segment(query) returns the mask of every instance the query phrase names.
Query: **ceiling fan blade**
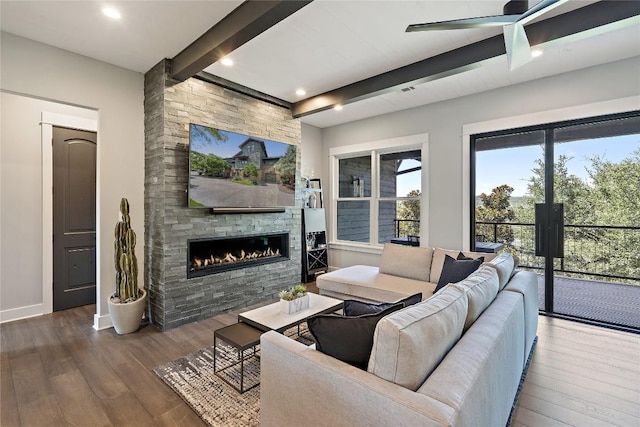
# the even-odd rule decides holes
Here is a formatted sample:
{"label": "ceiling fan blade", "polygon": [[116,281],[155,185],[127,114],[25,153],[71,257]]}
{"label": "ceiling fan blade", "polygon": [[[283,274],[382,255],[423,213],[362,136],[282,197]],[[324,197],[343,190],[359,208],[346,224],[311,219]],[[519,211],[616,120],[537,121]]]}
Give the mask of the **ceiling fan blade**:
{"label": "ceiling fan blade", "polygon": [[518,22],[518,23],[507,25],[504,26],[504,35],[506,51],[509,69],[513,70],[525,64],[533,59],[530,46],[523,25]]}
{"label": "ceiling fan blade", "polygon": [[524,25],[533,20],[559,6],[569,0],[543,0],[525,12],[521,16],[518,20],[518,23]]}
{"label": "ceiling fan blade", "polygon": [[520,15],[497,15],[495,16],[491,16],[453,20],[409,25],[406,30],[406,32],[428,31],[435,30],[467,29],[472,28],[495,27],[515,23],[520,17]]}

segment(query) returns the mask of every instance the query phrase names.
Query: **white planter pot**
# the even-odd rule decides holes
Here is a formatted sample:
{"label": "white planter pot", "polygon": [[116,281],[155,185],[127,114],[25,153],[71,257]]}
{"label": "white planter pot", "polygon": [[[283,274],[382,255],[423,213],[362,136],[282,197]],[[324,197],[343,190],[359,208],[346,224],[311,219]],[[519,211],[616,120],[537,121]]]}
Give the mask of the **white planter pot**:
{"label": "white planter pot", "polygon": [[280,299],[280,311],[286,314],[291,314],[309,308],[309,296],[308,294],[304,296],[291,301],[285,300]]}
{"label": "white planter pot", "polygon": [[128,303],[113,303],[110,296],[108,302],[109,312],[112,323],[117,333],[122,335],[137,331],[141,322],[145,307],[145,302],[147,294],[143,288],[143,296],[137,299],[136,301]]}

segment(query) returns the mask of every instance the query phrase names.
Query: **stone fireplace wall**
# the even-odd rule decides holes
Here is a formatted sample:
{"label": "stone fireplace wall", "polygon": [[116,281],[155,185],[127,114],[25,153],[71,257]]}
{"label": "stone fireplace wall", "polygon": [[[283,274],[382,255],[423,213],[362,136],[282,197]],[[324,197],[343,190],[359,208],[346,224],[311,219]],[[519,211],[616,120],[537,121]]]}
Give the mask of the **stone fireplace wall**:
{"label": "stone fireplace wall", "polygon": [[[299,120],[292,118],[289,110],[260,101],[210,83],[193,78],[180,82],[170,79],[168,73],[168,61],[163,60],[145,75],[145,244],[144,276],[150,297],[150,316],[153,323],[164,330],[277,297],[277,291],[299,283],[301,271],[301,197],[299,188],[296,189],[296,206],[279,213],[214,214],[207,209],[188,209],[187,204],[189,122],[292,144],[297,146],[297,163],[296,182],[299,182],[301,127]],[[290,260],[187,279],[187,240],[197,238],[250,235],[280,232],[289,232]]]}

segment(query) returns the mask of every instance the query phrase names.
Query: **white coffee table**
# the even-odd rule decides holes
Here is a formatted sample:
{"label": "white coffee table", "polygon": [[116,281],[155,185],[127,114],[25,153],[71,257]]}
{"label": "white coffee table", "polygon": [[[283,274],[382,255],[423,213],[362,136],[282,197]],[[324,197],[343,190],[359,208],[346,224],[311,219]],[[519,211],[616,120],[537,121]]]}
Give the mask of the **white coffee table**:
{"label": "white coffee table", "polygon": [[332,313],[343,308],[343,301],[313,293],[308,293],[310,298],[309,303],[309,308],[290,314],[281,313],[279,302],[271,304],[239,314],[238,321],[248,324],[263,331],[267,331],[274,330],[281,333],[290,328],[305,322],[309,317],[319,314]]}

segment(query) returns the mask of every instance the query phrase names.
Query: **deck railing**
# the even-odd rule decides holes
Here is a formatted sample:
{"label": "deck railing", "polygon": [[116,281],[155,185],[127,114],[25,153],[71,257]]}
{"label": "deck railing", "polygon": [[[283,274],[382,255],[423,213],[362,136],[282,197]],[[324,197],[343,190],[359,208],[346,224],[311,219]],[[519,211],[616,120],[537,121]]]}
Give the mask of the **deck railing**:
{"label": "deck railing", "polygon": [[[563,273],[569,277],[600,279],[640,285],[640,226],[612,226],[565,224],[565,258],[554,260],[554,271]],[[544,270],[544,258],[535,256],[534,224],[517,222],[510,223],[498,222],[478,222],[476,224],[476,241],[503,243],[506,250],[518,256],[520,267],[536,270]],[[406,237],[410,235],[419,235],[419,220],[395,218],[396,237]]]}
{"label": "deck railing", "polygon": [[[628,226],[609,226],[565,224],[565,258],[554,260],[554,271],[560,272],[570,277],[593,278],[604,279],[627,283],[640,284],[640,227]],[[544,269],[544,258],[535,256],[534,223],[517,223],[483,222],[477,221],[476,226],[476,240],[502,243],[508,251],[519,257],[521,267],[533,269]]]}
{"label": "deck railing", "polygon": [[412,235],[420,235],[420,220],[414,219],[402,219],[394,218],[396,234],[395,232],[395,238],[406,237]]}

